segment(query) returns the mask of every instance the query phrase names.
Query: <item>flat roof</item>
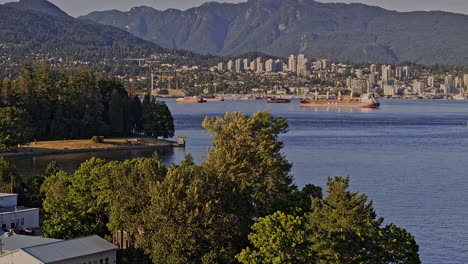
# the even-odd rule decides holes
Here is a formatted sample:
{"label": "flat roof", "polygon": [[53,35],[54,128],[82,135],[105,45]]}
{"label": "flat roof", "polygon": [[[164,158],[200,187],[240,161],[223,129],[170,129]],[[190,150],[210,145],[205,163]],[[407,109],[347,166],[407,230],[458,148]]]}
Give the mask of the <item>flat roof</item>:
{"label": "flat roof", "polygon": [[42,262],[47,263],[70,259],[104,252],[118,250],[116,246],[100,237],[96,235],[91,236],[45,244],[20,249],[29,254]]}
{"label": "flat roof", "polygon": [[63,240],[47,238],[35,236],[17,235],[12,235],[8,236],[3,234],[1,236],[0,234],[0,238],[2,245],[2,249],[9,252],[17,250],[26,247],[36,246],[39,245],[61,241]]}
{"label": "flat roof", "polygon": [[14,207],[0,207],[0,214],[17,213],[27,211],[36,210],[40,210],[37,208],[32,208],[21,206],[18,206]]}
{"label": "flat roof", "polygon": [[17,196],[18,196],[18,194],[8,193],[0,193],[0,198],[6,197]]}

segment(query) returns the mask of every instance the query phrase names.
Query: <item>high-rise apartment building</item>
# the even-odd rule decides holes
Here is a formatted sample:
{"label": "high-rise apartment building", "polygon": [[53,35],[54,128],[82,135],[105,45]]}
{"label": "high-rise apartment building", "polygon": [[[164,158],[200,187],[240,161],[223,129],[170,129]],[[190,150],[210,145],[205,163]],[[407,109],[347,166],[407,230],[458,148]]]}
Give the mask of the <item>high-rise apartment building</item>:
{"label": "high-rise apartment building", "polygon": [[236,72],[242,72],[243,68],[243,61],[241,59],[237,59],[235,62],[235,66]]}
{"label": "high-rise apartment building", "polygon": [[250,66],[250,60],[247,58],[243,60],[243,64],[244,70],[248,70],[250,69],[251,71]]}
{"label": "high-rise apartment building", "polygon": [[445,85],[449,87],[455,87],[455,77],[452,75],[447,75],[445,78]]}
{"label": "high-rise apartment building", "polygon": [[288,63],[288,71],[291,72],[296,72],[297,70],[297,66],[296,57],[293,55],[292,54],[289,58]]}
{"label": "high-rise apartment building", "polygon": [[388,82],[391,78],[391,74],[392,70],[391,69],[391,65],[383,65],[382,68],[382,81],[383,85],[389,84],[388,83]]}
{"label": "high-rise apartment building", "polygon": [[266,61],[265,64],[265,71],[268,72],[275,72],[275,62],[271,59],[270,59]]}
{"label": "high-rise apartment building", "polygon": [[256,65],[257,67],[256,72],[259,73],[264,72],[264,65],[262,61],[262,58],[260,57],[259,56],[256,60]]}
{"label": "high-rise apartment building", "polygon": [[231,60],[229,60],[227,64],[227,70],[229,71],[233,71],[234,67],[234,62]]}
{"label": "high-rise apartment building", "polygon": [[435,87],[435,78],[433,76],[429,76],[431,77],[428,77],[427,82],[428,86],[431,87]]}

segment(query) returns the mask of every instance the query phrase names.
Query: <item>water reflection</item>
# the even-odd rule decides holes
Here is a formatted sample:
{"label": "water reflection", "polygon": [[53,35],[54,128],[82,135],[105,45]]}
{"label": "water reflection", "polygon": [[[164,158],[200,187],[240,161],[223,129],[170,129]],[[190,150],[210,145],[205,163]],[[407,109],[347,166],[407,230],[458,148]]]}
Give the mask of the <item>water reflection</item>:
{"label": "water reflection", "polygon": [[104,151],[87,153],[79,153],[65,154],[30,157],[24,157],[6,158],[16,165],[21,176],[27,178],[38,174],[43,173],[49,163],[55,160],[60,168],[68,173],[72,173],[77,169],[78,169],[81,163],[94,157],[109,160],[123,161],[127,159],[146,157],[151,157],[156,152],[163,162],[168,166],[172,163],[179,163],[185,156],[185,148],[163,147],[153,149],[127,150]]}

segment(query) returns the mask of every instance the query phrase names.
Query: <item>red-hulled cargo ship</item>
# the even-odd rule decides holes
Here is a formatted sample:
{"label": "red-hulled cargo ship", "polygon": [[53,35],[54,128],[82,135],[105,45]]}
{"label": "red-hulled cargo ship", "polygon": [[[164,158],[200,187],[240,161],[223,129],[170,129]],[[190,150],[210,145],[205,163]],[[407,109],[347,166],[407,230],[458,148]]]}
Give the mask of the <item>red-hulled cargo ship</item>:
{"label": "red-hulled cargo ship", "polygon": [[314,107],[319,108],[317,107],[338,108],[377,108],[381,105],[377,100],[374,95],[370,93],[371,94],[365,94],[358,98],[353,98],[352,96],[344,98],[340,96],[331,98],[327,95],[325,98],[321,98],[318,96],[312,99],[302,99],[300,106],[303,107]]}

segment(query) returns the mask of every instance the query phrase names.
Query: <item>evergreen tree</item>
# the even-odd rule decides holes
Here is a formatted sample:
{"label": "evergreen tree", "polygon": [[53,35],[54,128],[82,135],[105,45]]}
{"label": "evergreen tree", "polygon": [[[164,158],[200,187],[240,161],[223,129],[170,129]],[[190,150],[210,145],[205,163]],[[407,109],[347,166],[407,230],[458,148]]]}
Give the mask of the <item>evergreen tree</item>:
{"label": "evergreen tree", "polygon": [[32,140],[32,134],[31,119],[28,113],[24,109],[20,109],[15,107],[5,107],[0,109],[0,152],[5,151],[12,150],[16,150],[18,145],[24,145],[28,143]]}

